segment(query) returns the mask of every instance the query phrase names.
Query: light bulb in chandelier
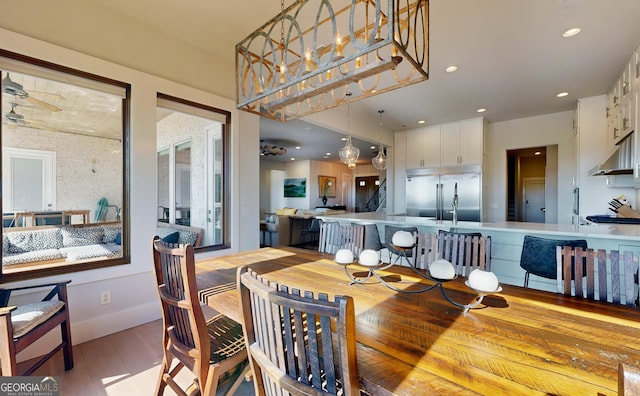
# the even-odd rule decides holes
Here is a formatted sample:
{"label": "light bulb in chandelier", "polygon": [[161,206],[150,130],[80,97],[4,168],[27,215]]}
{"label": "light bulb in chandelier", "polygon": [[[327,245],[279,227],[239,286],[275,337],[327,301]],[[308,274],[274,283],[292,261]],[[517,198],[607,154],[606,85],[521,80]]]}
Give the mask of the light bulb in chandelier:
{"label": "light bulb in chandelier", "polygon": [[360,152],[359,148],[353,146],[351,142],[351,137],[347,135],[346,145],[339,150],[339,157],[345,164],[350,165],[352,162],[354,167],[357,160],[359,156]]}

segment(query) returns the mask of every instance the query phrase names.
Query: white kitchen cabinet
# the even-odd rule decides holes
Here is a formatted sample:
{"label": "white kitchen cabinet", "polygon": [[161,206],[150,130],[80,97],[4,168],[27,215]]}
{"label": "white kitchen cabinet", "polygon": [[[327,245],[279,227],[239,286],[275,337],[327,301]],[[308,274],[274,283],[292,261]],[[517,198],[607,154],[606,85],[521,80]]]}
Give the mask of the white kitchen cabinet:
{"label": "white kitchen cabinet", "polygon": [[452,166],[461,164],[460,157],[460,138],[461,122],[455,122],[453,123],[444,124],[440,126],[441,140],[441,166]]}
{"label": "white kitchen cabinet", "polygon": [[427,168],[435,168],[443,166],[472,165],[482,165],[484,152],[483,150],[485,122],[483,117],[444,124],[431,126],[406,131],[406,157],[405,161],[406,169]]}
{"label": "white kitchen cabinet", "polygon": [[484,118],[480,117],[475,119],[465,120],[461,122],[460,133],[460,164],[468,165],[473,164],[483,164],[484,148],[484,130],[485,122]]}
{"label": "white kitchen cabinet", "polygon": [[483,118],[476,118],[453,123],[445,124],[441,126],[442,149],[441,166],[466,165],[471,165],[482,164],[483,160],[483,150],[484,122]]}
{"label": "white kitchen cabinet", "polygon": [[412,130],[406,132],[406,169],[425,168],[440,167],[440,152],[441,142],[440,125],[426,127]]}

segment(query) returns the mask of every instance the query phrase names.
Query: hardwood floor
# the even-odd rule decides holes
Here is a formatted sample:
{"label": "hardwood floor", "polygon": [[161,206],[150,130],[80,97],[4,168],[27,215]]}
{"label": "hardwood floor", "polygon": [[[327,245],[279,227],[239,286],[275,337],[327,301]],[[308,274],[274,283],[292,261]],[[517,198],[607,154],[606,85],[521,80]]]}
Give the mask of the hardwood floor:
{"label": "hardwood floor", "polygon": [[[135,395],[150,395],[154,393],[159,373],[162,356],[162,334],[161,321],[157,320],[137,327],[74,346],[74,369],[65,372],[61,351],[57,354],[34,373],[34,375],[43,375],[60,376],[61,394],[66,396]],[[244,381],[235,395],[243,396],[254,395],[253,383]],[[188,370],[183,370],[177,381],[182,385],[188,385],[192,380],[188,374]],[[218,389],[218,394],[222,394],[230,384],[225,383]],[[168,386],[164,395],[176,395]]]}

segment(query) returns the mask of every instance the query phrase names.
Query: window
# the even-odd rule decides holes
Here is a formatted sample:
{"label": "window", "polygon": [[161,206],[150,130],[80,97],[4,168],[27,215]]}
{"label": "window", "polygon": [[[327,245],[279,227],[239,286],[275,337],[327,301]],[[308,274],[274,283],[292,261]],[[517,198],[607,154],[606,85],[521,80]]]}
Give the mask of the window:
{"label": "window", "polygon": [[3,242],[1,274],[4,282],[128,263],[130,259],[128,242],[127,189],[129,176],[125,172],[128,155],[127,138],[129,86],[124,83],[6,51],[0,50],[2,121],[0,127],[2,150],[2,182]]}
{"label": "window", "polygon": [[228,247],[229,238],[228,233],[229,224],[227,207],[229,190],[226,184],[228,167],[226,159],[230,113],[226,111],[158,93],[157,119],[158,209],[158,222],[201,233],[202,237],[199,244],[195,246],[196,250],[218,249]]}

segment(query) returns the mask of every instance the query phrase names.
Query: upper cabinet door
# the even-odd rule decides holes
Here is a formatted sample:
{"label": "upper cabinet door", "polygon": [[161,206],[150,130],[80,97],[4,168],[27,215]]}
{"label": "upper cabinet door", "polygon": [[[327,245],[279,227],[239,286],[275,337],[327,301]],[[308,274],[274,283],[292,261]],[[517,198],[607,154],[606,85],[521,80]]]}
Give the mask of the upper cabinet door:
{"label": "upper cabinet door", "polygon": [[440,163],[440,126],[429,126],[429,127],[411,130],[406,132],[406,169],[425,168],[438,167]]}
{"label": "upper cabinet door", "polygon": [[442,152],[441,162],[442,166],[483,164],[483,127],[484,123],[482,118],[476,118],[453,123],[446,124],[441,126]]}
{"label": "upper cabinet door", "polygon": [[483,164],[484,144],[484,118],[474,118],[476,119],[465,120],[460,123],[460,164],[468,165]]}
{"label": "upper cabinet door", "polygon": [[461,162],[460,143],[460,136],[461,122],[455,122],[453,123],[443,124],[441,127],[441,137],[442,141],[441,145],[442,149],[441,154],[441,165],[446,166],[459,165]]}

